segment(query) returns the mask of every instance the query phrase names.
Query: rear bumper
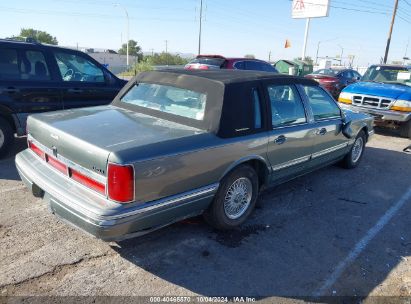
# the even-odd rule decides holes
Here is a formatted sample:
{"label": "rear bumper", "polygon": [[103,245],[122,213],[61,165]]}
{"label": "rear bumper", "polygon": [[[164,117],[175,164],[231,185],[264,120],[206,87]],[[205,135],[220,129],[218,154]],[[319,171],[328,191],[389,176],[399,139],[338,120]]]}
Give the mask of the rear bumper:
{"label": "rear bumper", "polygon": [[376,121],[380,120],[391,121],[402,122],[406,122],[410,120],[411,118],[411,113],[407,112],[403,112],[387,110],[375,109],[355,106],[342,103],[338,104],[342,107],[340,108],[351,110],[351,111],[364,113],[372,115],[375,119]]}
{"label": "rear bumper", "polygon": [[40,189],[44,192],[43,201],[47,203],[50,211],[67,222],[100,239],[107,241],[116,241],[141,235],[188,217],[200,214],[207,208],[218,188],[218,184],[211,185],[178,195],[147,203],[135,204],[120,204],[114,203],[72,181],[44,163],[28,149],[16,155],[16,167],[22,180],[33,193],[38,194]]}

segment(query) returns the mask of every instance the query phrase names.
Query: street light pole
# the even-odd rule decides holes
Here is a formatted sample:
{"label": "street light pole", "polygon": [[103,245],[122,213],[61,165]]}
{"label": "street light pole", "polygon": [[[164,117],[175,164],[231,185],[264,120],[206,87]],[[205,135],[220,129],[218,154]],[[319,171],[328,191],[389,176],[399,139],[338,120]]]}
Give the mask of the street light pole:
{"label": "street light pole", "polygon": [[199,25],[199,29],[198,46],[198,55],[200,55],[201,51],[201,46],[202,30],[202,21],[203,5],[203,0],[200,0],[200,12]]}
{"label": "street light pole", "polygon": [[114,4],[114,6],[116,6],[121,7],[124,11],[126,15],[127,23],[127,46],[126,55],[127,67],[129,67],[129,34],[129,24],[130,26],[129,19],[129,15],[127,9],[122,5],[118,3]]}
{"label": "street light pole", "polygon": [[342,61],[344,49],[341,45],[338,45],[341,49],[340,62],[341,67],[342,65]]}

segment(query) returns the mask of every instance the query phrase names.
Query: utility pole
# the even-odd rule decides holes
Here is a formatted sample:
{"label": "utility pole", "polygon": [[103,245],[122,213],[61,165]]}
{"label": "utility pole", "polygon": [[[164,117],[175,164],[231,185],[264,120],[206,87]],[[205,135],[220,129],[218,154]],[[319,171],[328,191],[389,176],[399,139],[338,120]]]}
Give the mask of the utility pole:
{"label": "utility pole", "polygon": [[202,22],[203,6],[203,0],[200,0],[200,10],[199,25],[199,29],[198,46],[198,55],[200,55],[201,51],[201,46],[202,30]]}
{"label": "utility pole", "polygon": [[315,65],[318,65],[318,59],[319,49],[321,42],[322,41],[318,41],[316,55]]}
{"label": "utility pole", "polygon": [[167,67],[168,65],[168,40],[165,40],[165,50],[166,62]]}
{"label": "utility pole", "polygon": [[398,0],[395,0],[394,10],[393,13],[390,28],[388,37],[387,42],[384,59],[383,63],[386,64],[388,59],[388,56],[390,45],[392,34],[394,24],[398,7]]}
{"label": "utility pole", "polygon": [[124,11],[126,16],[127,26],[127,43],[126,58],[126,62],[128,68],[129,66],[129,40],[130,40],[129,36],[129,32],[130,24],[129,15],[127,9],[125,7],[118,3],[112,4],[117,7],[121,7]]}
{"label": "utility pole", "polygon": [[268,62],[271,63],[271,53],[273,52],[269,51],[269,58]]}
{"label": "utility pole", "polygon": [[154,55],[154,49],[152,48],[150,49],[151,53],[152,58]]}

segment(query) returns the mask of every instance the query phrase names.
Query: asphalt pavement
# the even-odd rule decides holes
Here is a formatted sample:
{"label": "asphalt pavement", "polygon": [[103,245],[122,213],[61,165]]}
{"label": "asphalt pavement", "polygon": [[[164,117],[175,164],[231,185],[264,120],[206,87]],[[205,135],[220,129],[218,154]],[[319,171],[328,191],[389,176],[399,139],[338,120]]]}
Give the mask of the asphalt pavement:
{"label": "asphalt pavement", "polygon": [[352,171],[332,166],[304,176],[267,191],[261,196],[259,205],[249,221],[239,229],[229,232],[218,232],[206,225],[200,217],[170,226],[145,236],[117,243],[106,243],[87,235],[50,214],[42,200],[33,197],[20,181],[14,165],[14,155],[25,148],[25,139],[19,139],[15,149],[9,157],[0,161],[0,295],[5,296],[55,295],[62,296],[197,296],[254,296],[264,299],[276,298],[286,301],[298,301],[306,297],[337,296],[359,296],[363,297],[384,296],[411,296],[411,154],[404,151],[411,141],[385,132],[374,135],[369,143],[360,166]]}

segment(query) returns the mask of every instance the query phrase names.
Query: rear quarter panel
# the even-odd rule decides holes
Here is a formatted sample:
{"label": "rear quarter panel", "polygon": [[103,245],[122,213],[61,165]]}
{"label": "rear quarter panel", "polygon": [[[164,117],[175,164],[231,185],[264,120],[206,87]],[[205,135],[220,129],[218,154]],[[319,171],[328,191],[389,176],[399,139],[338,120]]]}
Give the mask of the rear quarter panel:
{"label": "rear quarter panel", "polygon": [[[168,142],[168,148],[160,148],[165,153],[156,157],[133,161],[127,161],[127,156],[118,154],[114,155],[110,155],[110,161],[117,162],[130,162],[134,164],[135,172],[136,202],[141,203],[151,201],[192,190],[218,182],[233,168],[241,163],[251,159],[257,159],[269,166],[266,161],[267,143],[268,138],[266,132],[262,133],[229,139],[221,139],[214,135],[202,136],[202,144],[195,144],[189,149],[179,149],[179,146],[183,147],[187,144],[177,141],[179,140]],[[129,150],[129,156],[135,153]],[[158,147],[152,146],[151,149],[155,149]]]}

